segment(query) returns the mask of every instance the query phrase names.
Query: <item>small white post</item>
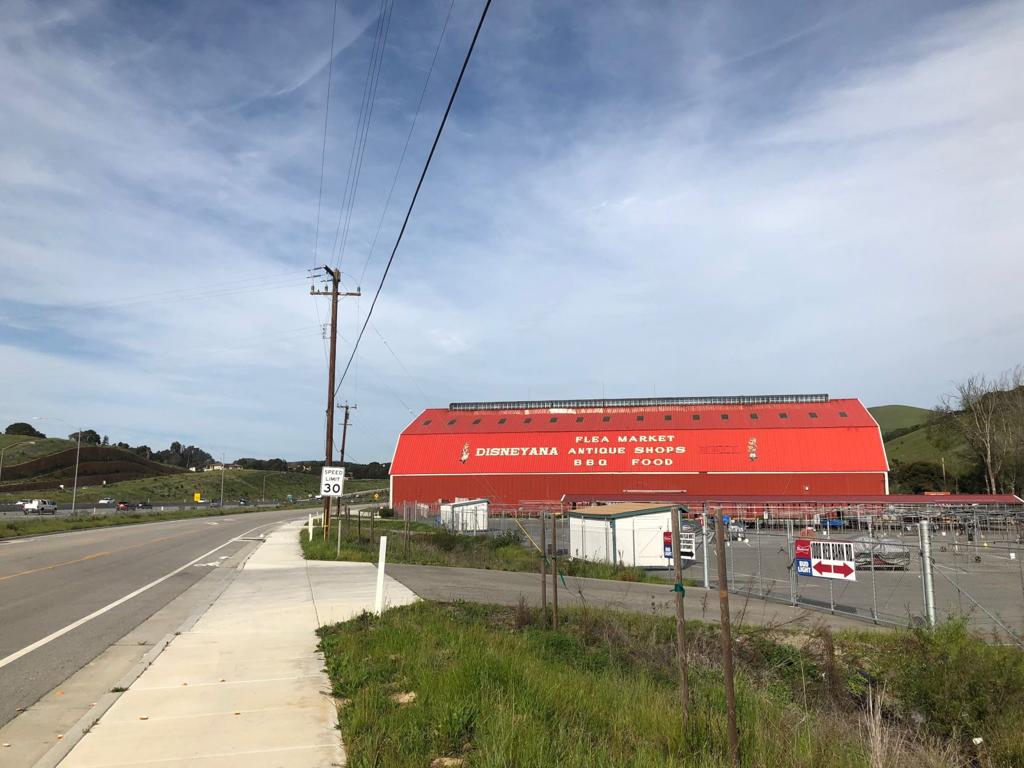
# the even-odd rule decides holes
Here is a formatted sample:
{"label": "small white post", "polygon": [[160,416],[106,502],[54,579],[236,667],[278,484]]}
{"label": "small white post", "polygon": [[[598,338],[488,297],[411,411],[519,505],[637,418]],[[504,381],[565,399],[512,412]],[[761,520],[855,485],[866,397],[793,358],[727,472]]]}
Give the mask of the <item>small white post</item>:
{"label": "small white post", "polygon": [[381,536],[380,540],[376,589],[375,602],[375,614],[379,616],[382,612],[383,606],[383,600],[387,536]]}
{"label": "small white post", "polygon": [[313,522],[312,513],[308,513],[308,531],[310,540],[312,540],[313,530]]}

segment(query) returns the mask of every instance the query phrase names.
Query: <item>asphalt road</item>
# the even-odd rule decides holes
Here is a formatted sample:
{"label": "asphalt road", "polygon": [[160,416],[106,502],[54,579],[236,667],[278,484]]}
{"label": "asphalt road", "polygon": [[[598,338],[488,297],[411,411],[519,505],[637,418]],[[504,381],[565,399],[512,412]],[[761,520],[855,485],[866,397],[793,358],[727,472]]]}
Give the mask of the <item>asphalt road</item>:
{"label": "asphalt road", "polygon": [[[386,567],[388,574],[423,598],[446,602],[458,600],[514,606],[521,600],[532,606],[540,606],[540,574],[435,566],[393,564]],[[668,584],[637,583],[566,576],[559,584],[559,606],[566,606],[610,609],[668,616],[674,614],[674,593]],[[738,624],[812,627],[826,623],[834,628],[863,628],[864,624],[857,620],[755,599],[732,595],[730,599],[730,616]],[[686,618],[715,622],[721,620],[717,592],[690,587],[685,594]],[[549,604],[553,597],[549,573],[547,587]]]}
{"label": "asphalt road", "polygon": [[207,574],[223,559],[247,544],[231,540],[244,536],[257,536],[279,522],[304,516],[306,511],[287,510],[144,524],[0,541],[0,692],[0,727],[36,701]]}

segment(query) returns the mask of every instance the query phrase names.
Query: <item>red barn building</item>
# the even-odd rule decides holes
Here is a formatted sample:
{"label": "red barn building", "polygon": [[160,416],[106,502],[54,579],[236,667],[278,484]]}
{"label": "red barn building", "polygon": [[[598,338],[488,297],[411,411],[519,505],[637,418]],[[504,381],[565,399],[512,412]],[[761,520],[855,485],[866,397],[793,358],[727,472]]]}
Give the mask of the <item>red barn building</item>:
{"label": "red barn building", "polygon": [[505,402],[452,404],[446,409],[427,409],[400,434],[391,468],[392,503],[449,501],[457,497],[487,498],[495,503],[556,502],[566,494],[596,494],[638,491],[717,495],[767,496],[878,495],[888,493],[888,465],[878,424],[858,399],[831,399],[826,395],[755,396]]}

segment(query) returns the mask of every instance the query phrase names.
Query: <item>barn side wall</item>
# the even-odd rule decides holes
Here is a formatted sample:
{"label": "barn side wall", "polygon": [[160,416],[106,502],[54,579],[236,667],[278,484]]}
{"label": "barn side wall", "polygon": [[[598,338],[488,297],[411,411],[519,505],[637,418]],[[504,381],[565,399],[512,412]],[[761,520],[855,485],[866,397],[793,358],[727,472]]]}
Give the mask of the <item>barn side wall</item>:
{"label": "barn side wall", "polygon": [[865,473],[695,474],[564,474],[392,476],[393,504],[408,501],[432,502],[460,497],[490,499],[493,503],[514,504],[523,501],[558,501],[566,493],[619,493],[636,490],[688,492],[695,495],[766,496],[833,495],[882,495],[886,493],[886,472]]}

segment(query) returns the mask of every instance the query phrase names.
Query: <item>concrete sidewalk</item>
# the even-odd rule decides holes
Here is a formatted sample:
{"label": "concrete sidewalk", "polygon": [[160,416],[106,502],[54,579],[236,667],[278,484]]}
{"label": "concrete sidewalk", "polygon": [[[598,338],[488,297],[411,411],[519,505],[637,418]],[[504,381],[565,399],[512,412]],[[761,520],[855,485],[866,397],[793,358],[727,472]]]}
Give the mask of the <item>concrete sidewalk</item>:
{"label": "concrete sidewalk", "polygon": [[[302,522],[289,523],[268,536],[217,601],[190,627],[186,627],[117,701],[60,764],[64,768],[143,766],[206,768],[244,765],[249,768],[344,765],[344,752],[336,726],[337,717],[315,632],[320,625],[343,621],[373,607],[377,568],[367,563],[305,562],[297,538]],[[385,581],[385,604],[392,607],[412,602],[417,596],[389,577]]]}

